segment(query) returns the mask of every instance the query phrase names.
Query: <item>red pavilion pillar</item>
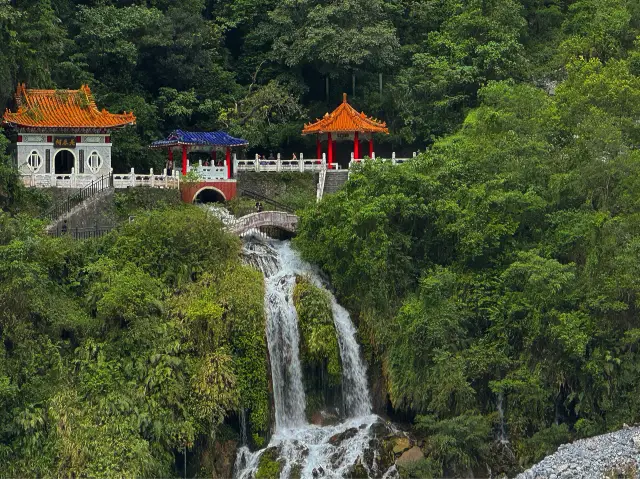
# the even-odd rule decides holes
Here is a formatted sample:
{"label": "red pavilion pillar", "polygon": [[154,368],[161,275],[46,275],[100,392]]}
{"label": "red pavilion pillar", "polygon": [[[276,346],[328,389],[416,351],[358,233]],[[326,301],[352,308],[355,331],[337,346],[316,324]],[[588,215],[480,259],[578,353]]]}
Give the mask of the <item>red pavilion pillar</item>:
{"label": "red pavilion pillar", "polygon": [[369,141],[369,157],[372,158],[373,158],[374,151],[374,147],[373,134],[371,134]]}
{"label": "red pavilion pillar", "polygon": [[333,151],[334,153],[333,146],[332,135],[329,131],[328,136],[328,168],[330,169],[332,168],[333,158]]}
{"label": "red pavilion pillar", "polygon": [[187,155],[187,147],[186,145],[182,145],[182,175],[186,177],[187,171],[188,158]]}
{"label": "red pavilion pillar", "polygon": [[333,159],[335,162],[336,156],[336,141],[332,141],[332,153]]}
{"label": "red pavilion pillar", "polygon": [[357,130],[354,134],[354,158],[355,160],[359,159],[360,154],[359,149],[359,133]]}
{"label": "red pavilion pillar", "polygon": [[171,147],[169,147],[168,150],[168,162],[173,162],[173,152]]}
{"label": "red pavilion pillar", "polygon": [[322,158],[322,149],[321,145],[320,136],[321,135],[317,134],[316,143],[317,158],[320,159]]}
{"label": "red pavilion pillar", "polygon": [[225,159],[227,163],[227,169],[228,179],[231,179],[232,175],[231,155],[231,151],[229,146],[226,149]]}

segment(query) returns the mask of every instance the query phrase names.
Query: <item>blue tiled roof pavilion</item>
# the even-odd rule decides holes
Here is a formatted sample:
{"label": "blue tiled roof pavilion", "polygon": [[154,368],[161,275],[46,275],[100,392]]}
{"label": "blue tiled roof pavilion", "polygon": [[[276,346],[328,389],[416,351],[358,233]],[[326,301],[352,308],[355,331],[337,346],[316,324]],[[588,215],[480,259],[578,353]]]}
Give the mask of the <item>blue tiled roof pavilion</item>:
{"label": "blue tiled roof pavilion", "polygon": [[163,148],[186,145],[191,146],[231,147],[238,147],[247,146],[248,142],[243,139],[233,137],[223,131],[205,132],[189,132],[181,130],[175,130],[164,139],[153,142],[150,146],[152,148]]}

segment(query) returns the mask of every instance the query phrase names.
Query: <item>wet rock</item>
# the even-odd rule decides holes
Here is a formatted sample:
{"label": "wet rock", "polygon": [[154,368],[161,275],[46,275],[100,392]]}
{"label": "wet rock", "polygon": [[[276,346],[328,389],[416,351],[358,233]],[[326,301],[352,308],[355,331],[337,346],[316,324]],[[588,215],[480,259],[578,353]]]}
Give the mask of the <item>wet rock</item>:
{"label": "wet rock", "polygon": [[371,434],[380,437],[385,437],[391,435],[392,431],[388,425],[381,419],[372,424],[370,428]]}
{"label": "wet rock", "polygon": [[408,437],[397,437],[392,439],[393,449],[392,449],[394,454],[400,454],[407,450],[411,448],[411,443]]}
{"label": "wet rock", "polygon": [[345,477],[353,479],[368,479],[369,475],[366,469],[362,463],[358,462],[351,467]]}
{"label": "wet rock", "polygon": [[336,434],[330,437],[328,442],[334,446],[338,446],[344,441],[353,437],[358,433],[358,429],[354,427],[345,430],[344,432]]}
{"label": "wet rock", "polygon": [[339,424],[340,420],[337,414],[332,413],[324,410],[320,410],[313,413],[311,417],[310,422],[315,425],[322,426],[327,426]]}
{"label": "wet rock", "polygon": [[290,479],[301,479],[302,473],[302,465],[298,464],[296,464],[291,467],[290,474]]}
{"label": "wet rock", "polygon": [[280,453],[278,447],[270,447],[264,451],[260,457],[257,470],[255,476],[256,479],[278,479],[283,468],[283,462],[279,458]]}
{"label": "wet rock", "polygon": [[337,451],[330,456],[330,461],[333,467],[336,468],[341,464],[345,453],[346,452],[342,449],[338,449]]}
{"label": "wet rock", "polygon": [[410,464],[424,459],[424,455],[422,451],[419,447],[415,446],[410,449],[404,452],[396,461],[396,465],[401,467],[405,467]]}
{"label": "wet rock", "polygon": [[234,465],[238,449],[238,441],[230,440],[225,441],[216,441],[211,448],[206,449],[202,454],[201,461],[201,467],[206,468],[208,464],[212,464],[213,468],[213,477],[232,477]]}

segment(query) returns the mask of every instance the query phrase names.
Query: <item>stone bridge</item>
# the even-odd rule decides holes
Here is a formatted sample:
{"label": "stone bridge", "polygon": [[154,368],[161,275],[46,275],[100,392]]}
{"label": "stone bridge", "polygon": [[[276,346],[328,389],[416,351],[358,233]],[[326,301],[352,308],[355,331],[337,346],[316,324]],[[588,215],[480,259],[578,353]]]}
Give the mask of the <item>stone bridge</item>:
{"label": "stone bridge", "polygon": [[295,233],[298,221],[298,217],[294,214],[278,211],[263,211],[249,214],[238,219],[227,226],[228,230],[234,234],[241,235],[248,231],[262,227],[275,227],[291,233]]}

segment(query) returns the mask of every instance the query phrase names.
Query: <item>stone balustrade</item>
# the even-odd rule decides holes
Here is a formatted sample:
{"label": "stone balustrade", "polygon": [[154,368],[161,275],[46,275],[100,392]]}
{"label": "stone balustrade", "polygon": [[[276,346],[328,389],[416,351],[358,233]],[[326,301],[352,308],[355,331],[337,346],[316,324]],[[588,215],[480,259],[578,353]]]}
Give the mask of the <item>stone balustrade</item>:
{"label": "stone balustrade", "polygon": [[[307,172],[326,171],[329,167],[326,161],[326,153],[319,159],[306,159],[301,153],[299,159],[282,160],[279,154],[277,158],[272,160],[259,160],[258,155],[253,159],[241,159],[233,158],[235,172],[244,171],[269,172]],[[145,186],[161,188],[178,188],[181,175],[179,169],[174,169],[171,176],[167,175],[166,169],[160,174],[155,174],[152,168],[148,174],[136,173],[132,167],[131,172],[114,174],[114,188],[124,188],[138,186]],[[21,175],[25,186],[35,187],[84,188],[97,179],[99,175],[83,173],[76,173],[73,167],[71,173],[65,174],[40,174],[36,173]],[[228,173],[228,167],[226,159],[223,164],[218,166],[204,166],[201,161],[188,167],[188,171],[195,171],[203,181],[210,181],[229,180]],[[410,160],[412,158],[398,158],[394,151],[390,159],[381,159],[381,161],[389,161],[395,164],[401,164]],[[370,159],[354,159],[352,154],[349,166],[369,160]],[[333,163],[331,169],[340,170],[340,165]],[[371,159],[376,160],[375,152]],[[413,157],[417,156],[414,151]]]}
{"label": "stone balustrade", "polygon": [[213,165],[204,166],[200,160],[197,165],[189,165],[188,171],[195,171],[201,179],[205,181],[212,180],[225,180],[229,179],[228,174],[228,166],[226,160],[225,160],[222,165],[217,166]]}
{"label": "stone balustrade", "polygon": [[299,159],[294,159],[282,160],[280,154],[274,159],[265,159],[261,160],[257,154],[254,159],[235,160],[235,171],[277,172],[291,171],[292,172],[308,172],[319,171],[326,168],[326,155],[319,159],[306,159],[301,152]]}
{"label": "stone balustrade", "polygon": [[[99,175],[75,173],[75,169],[73,167],[71,173],[65,174],[37,174],[23,175],[22,179],[25,186],[34,187],[83,188],[88,186],[100,177]],[[162,174],[155,174],[152,168],[148,174],[140,174],[135,172],[133,167],[129,173],[123,173],[113,174],[113,184],[114,188],[123,188],[139,186],[146,186],[160,188],[178,188],[179,184],[179,180],[178,173],[174,171],[172,176],[168,176],[166,170],[163,170]]]}
{"label": "stone balustrade", "polygon": [[[406,162],[416,157],[418,152],[413,152],[412,158],[400,158],[396,157],[396,153],[393,151],[391,159],[382,158],[378,158],[379,161],[389,161],[393,164],[401,164]],[[351,153],[351,159],[349,165],[349,167],[357,163],[360,163],[369,160],[363,159],[354,159],[353,153]],[[370,160],[376,160],[375,152]]]}
{"label": "stone balustrade", "polygon": [[252,230],[258,229],[261,227],[276,227],[289,232],[295,233],[298,221],[298,217],[294,214],[278,211],[264,211],[246,215],[237,219],[226,226],[229,231],[237,235],[241,235]]}

